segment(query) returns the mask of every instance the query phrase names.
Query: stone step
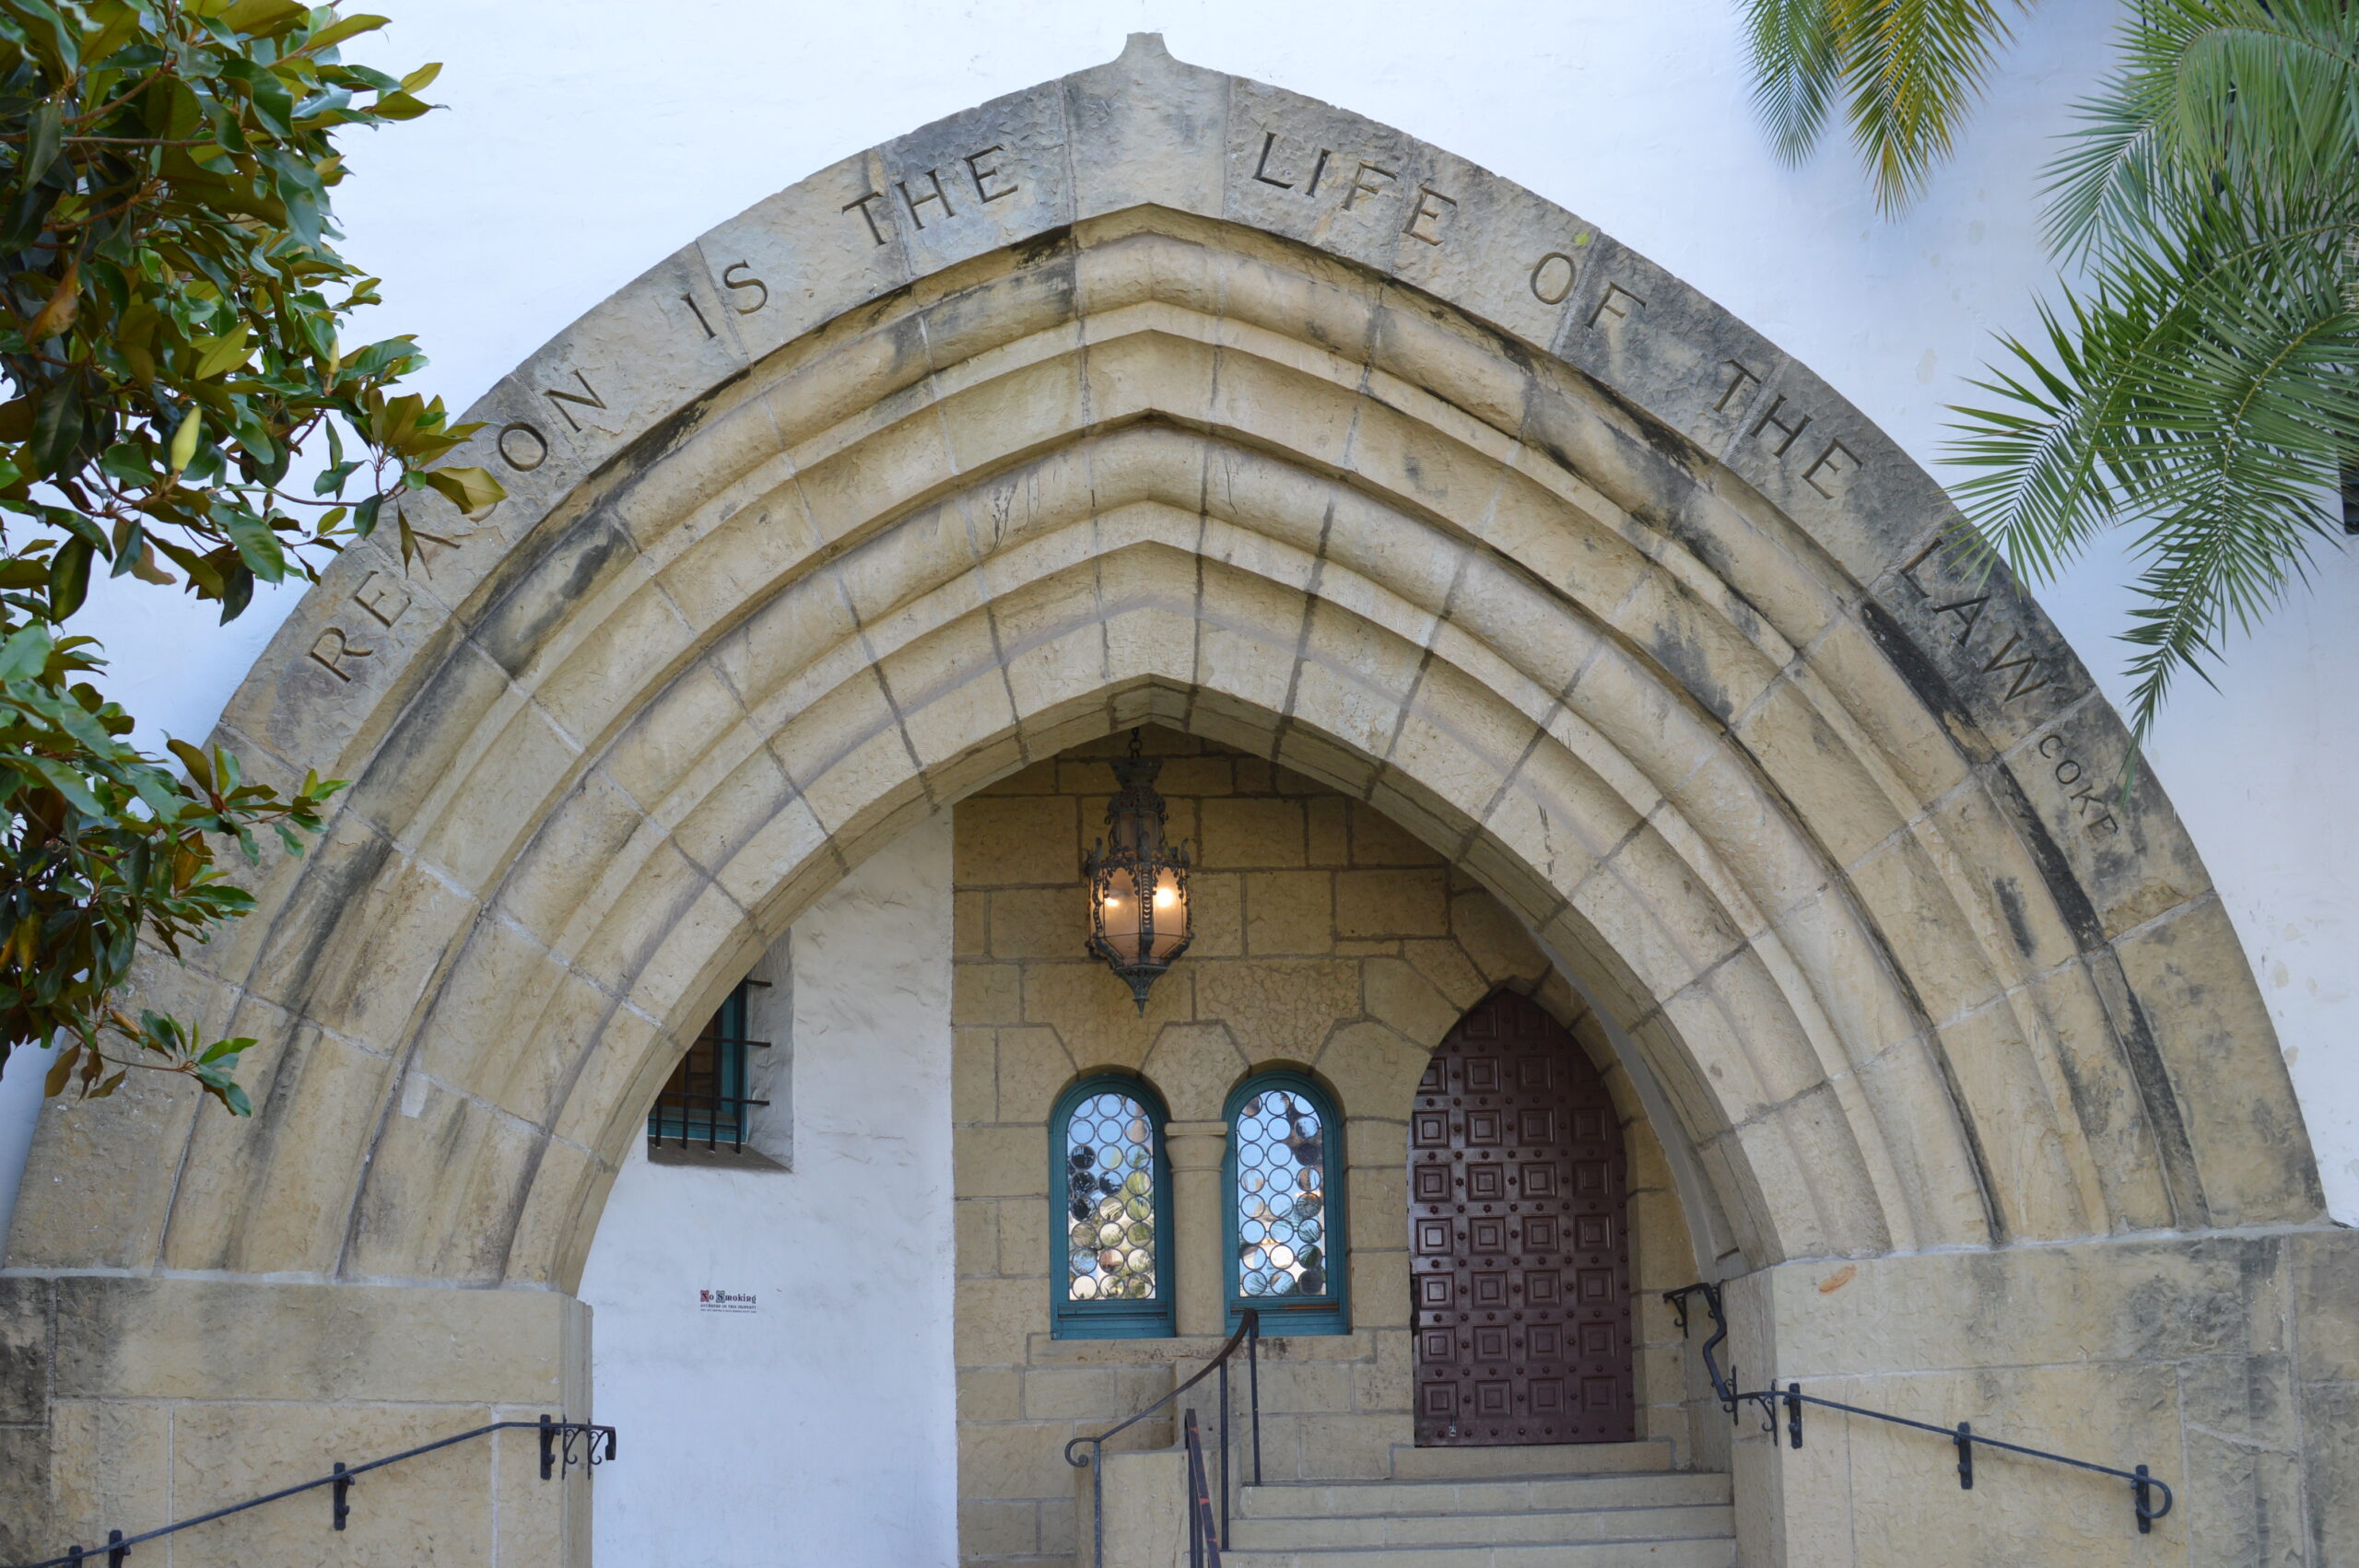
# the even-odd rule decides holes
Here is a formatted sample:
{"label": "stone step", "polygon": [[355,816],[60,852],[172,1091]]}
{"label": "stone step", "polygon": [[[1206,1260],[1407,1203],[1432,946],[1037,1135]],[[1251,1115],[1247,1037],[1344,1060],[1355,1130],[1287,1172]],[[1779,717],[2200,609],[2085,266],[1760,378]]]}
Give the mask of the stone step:
{"label": "stone step", "polygon": [[1422,1515],[1725,1504],[1731,1499],[1730,1477],[1709,1472],[1602,1472],[1598,1474],[1480,1480],[1417,1480],[1292,1482],[1241,1489],[1238,1514],[1254,1517],[1414,1516]]}
{"label": "stone step", "polygon": [[1300,1517],[1239,1517],[1232,1522],[1234,1543],[1238,1549],[1262,1550],[1356,1548],[1455,1547],[1655,1542],[1731,1537],[1734,1510],[1726,1504],[1438,1515]]}
{"label": "stone step", "polygon": [[1496,1545],[1226,1550],[1222,1554],[1223,1568],[1735,1568],[1735,1541],[1731,1535],[1680,1540],[1605,1541],[1577,1544]]}
{"label": "stone step", "polygon": [[1391,1475],[1399,1480],[1515,1477],[1642,1470],[1668,1471],[1672,1466],[1672,1447],[1667,1438],[1609,1444],[1430,1447],[1394,1445],[1391,1450]]}

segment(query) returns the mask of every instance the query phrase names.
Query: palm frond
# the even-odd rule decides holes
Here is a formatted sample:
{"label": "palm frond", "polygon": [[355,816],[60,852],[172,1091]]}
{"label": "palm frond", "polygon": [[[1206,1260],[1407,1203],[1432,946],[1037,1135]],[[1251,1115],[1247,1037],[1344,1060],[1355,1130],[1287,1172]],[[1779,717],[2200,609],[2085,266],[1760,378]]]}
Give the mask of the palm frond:
{"label": "palm frond", "polygon": [[2341,0],[2148,0],[2139,7],[2130,43],[2132,69],[2167,78],[2174,90],[2165,127],[2173,141],[2173,156],[2189,168],[2218,169],[2234,186],[2250,190],[2264,184],[2298,185],[2345,179],[2359,122],[2359,35]]}
{"label": "palm frond", "polygon": [[1844,0],[1743,0],[1743,17],[1754,74],[1753,92],[1755,108],[1770,132],[1779,156],[1791,163],[1807,156],[1824,129],[1830,99],[1840,77],[1834,42],[1838,11],[1845,9]]}
{"label": "palm frond", "polygon": [[2126,232],[2154,211],[2164,193],[2182,179],[2164,123],[2171,104],[2170,83],[2154,74],[2122,72],[2107,79],[2097,97],[2075,104],[2081,125],[2064,136],[2065,149],[2046,170],[2044,237],[2052,253],[2077,260],[2106,235]]}
{"label": "palm frond", "polygon": [[2341,191],[2246,199],[2226,190],[2175,231],[2150,217],[2097,256],[2090,287],[2041,312],[2045,340],[2037,349],[2009,340],[2006,367],[1978,385],[1997,398],[1993,407],[1958,410],[1951,458],[1978,473],[1954,490],[1989,547],[2030,578],[2050,578],[2103,530],[2137,524],[2142,605],[2130,630],[2132,735],[2143,740],[2175,679],[2191,670],[2205,679],[2228,631],[2247,631],[2303,579],[2318,543],[2331,538],[2328,504],[2341,469],[2359,453],[2359,323],[2346,245],[2356,214]]}
{"label": "palm frond", "polygon": [[1797,161],[1815,146],[1839,94],[1854,144],[1868,167],[1880,207],[1895,212],[1920,193],[1933,168],[1949,154],[1967,111],[1982,89],[1997,51],[2011,39],[2008,12],[2027,8],[2031,0],[1741,0],[1756,107],[1782,158]]}
{"label": "palm frond", "polygon": [[[1837,10],[1844,24],[1836,34],[1853,143],[1870,168],[1879,207],[1890,215],[1921,193],[1932,170],[1953,151],[1954,135],[1985,84],[1994,54],[2013,36],[2001,0],[1857,0]],[[2006,9],[2025,9],[2028,0],[2013,0]]]}
{"label": "palm frond", "polygon": [[2359,174],[2359,24],[2339,0],[2144,0],[2130,10],[2122,37],[2123,68],[2107,80],[2097,96],[2077,106],[2082,124],[2048,169],[2047,235],[2052,249],[2071,258],[2115,242],[2142,243],[2138,229],[2170,207],[2199,210],[2227,191],[2247,201],[2348,187]]}

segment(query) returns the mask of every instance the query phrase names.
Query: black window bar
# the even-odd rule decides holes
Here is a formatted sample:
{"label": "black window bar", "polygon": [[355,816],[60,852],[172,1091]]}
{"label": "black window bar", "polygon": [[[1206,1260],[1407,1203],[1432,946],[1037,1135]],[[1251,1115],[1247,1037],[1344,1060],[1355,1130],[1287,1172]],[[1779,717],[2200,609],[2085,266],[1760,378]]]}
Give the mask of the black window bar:
{"label": "black window bar", "polygon": [[[1798,1382],[1754,1391],[1739,1391],[1733,1387],[1734,1366],[1724,1375],[1714,1353],[1729,1334],[1719,1286],[1707,1281],[1663,1293],[1663,1299],[1673,1307],[1683,1338],[1688,1331],[1688,1298],[1702,1296],[1716,1328],[1701,1348],[1701,1357],[1720,1405],[1735,1422],[1743,1405],[1755,1404],[1761,1411],[1765,1432],[1775,1433],[1781,1410],[1790,1448],[1803,1446],[1803,1406],[1810,1405],[1933,1433],[1949,1440],[1955,1449],[1955,1465],[1961,1489],[1971,1491],[1975,1485],[1974,1449],[1989,1447],[2117,1478],[2130,1484],[2136,1529],[2142,1534],[2151,1533],[2154,1521],[2170,1514],[2175,1500],[2172,1489],[2141,1462],[2130,1471],[1975,1433],[1969,1422],[1948,1427],[1805,1394]],[[2151,1506],[2157,1493],[2161,1506]]]}
{"label": "black window bar", "polygon": [[123,1568],[134,1547],[323,1487],[331,1488],[331,1528],[345,1531],[352,1512],[350,1494],[354,1483],[364,1474],[460,1444],[511,1429],[534,1430],[539,1433],[539,1475],[545,1480],[578,1466],[596,1467],[614,1458],[616,1451],[616,1428],[541,1415],[536,1422],[513,1420],[494,1422],[355,1466],[334,1461],[331,1473],[129,1537],[119,1528],[110,1530],[105,1545],[87,1549],[77,1544],[63,1554],[22,1568],[85,1568],[103,1553],[109,1568]]}
{"label": "black window bar", "polygon": [[690,1047],[658,1095],[648,1119],[650,1148],[661,1148],[672,1139],[684,1150],[700,1143],[709,1153],[725,1147],[742,1153],[750,1129],[750,1110],[768,1107],[769,1101],[747,1095],[747,1050],[769,1048],[771,1042],[745,1038],[749,988],[770,983],[748,978],[740,982]]}

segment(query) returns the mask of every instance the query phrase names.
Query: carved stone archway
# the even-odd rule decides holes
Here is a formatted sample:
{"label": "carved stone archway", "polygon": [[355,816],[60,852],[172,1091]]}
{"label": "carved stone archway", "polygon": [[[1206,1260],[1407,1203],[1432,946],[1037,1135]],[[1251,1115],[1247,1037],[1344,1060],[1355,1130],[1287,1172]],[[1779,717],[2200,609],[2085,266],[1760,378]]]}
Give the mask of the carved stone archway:
{"label": "carved stone archway", "polygon": [[[2293,1356],[2273,1326],[2349,1253],[2325,1230],[2314,1165],[2264,1007],[2198,857],[2151,776],[2118,802],[2122,727],[2031,599],[1951,559],[1941,491],[1858,411],[1756,333],[1579,217],[1407,135],[1273,88],[1180,64],[1142,37],[1116,62],[959,114],[812,176],[672,255],[540,350],[469,413],[511,497],[481,520],[422,511],[423,571],[375,543],[350,550],[302,602],[229,708],[220,736],[264,776],[353,778],[320,849],[265,870],[256,911],[184,970],[153,966],[145,986],[216,1030],[256,1035],[257,1116],[236,1123],[168,1096],[54,1108],[40,1135],[7,1258],[86,1354],[43,1415],[49,1492],[81,1498],[154,1460],[138,1442],[79,1448],[65,1406],[332,1398],[341,1388],[266,1367],[265,1343],[317,1341],[390,1400],[523,1409],[587,1391],[572,1286],[616,1168],[677,1051],[756,953],[876,843],[1026,762],[1146,719],[1253,750],[1374,802],[1490,887],[1600,1008],[1675,1161],[1706,1266],[1735,1279],[1741,1363],[1795,1376],[1894,1378],[1945,1410],[1960,1376],[2031,1440],[2154,1456],[2188,1484],[2168,1550],[2205,1562],[2253,1516],[2299,1517],[2304,1448],[2260,1394],[2186,1369]],[[1835,1436],[1801,1456],[1740,1444],[1752,1537],[1765,1554],[1870,1503],[1821,1484]],[[424,1325],[501,1367],[485,1392],[403,1358]],[[1957,1523],[1912,1504],[1878,1548],[1950,1561]],[[522,1550],[583,1550],[578,1508],[500,1515]],[[2209,1480],[2197,1450],[2219,1433],[2284,1461]],[[2066,1561],[2079,1539],[2041,1515],[2011,1561]],[[2160,1328],[2093,1350],[2088,1336],[2135,1298]],[[2148,1430],[2166,1384],[2188,1414]]]}

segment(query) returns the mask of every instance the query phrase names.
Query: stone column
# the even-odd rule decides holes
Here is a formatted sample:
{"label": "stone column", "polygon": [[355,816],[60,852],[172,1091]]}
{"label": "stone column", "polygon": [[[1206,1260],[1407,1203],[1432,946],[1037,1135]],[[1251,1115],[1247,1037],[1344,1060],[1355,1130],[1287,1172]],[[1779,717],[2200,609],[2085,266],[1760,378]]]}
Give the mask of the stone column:
{"label": "stone column", "polygon": [[1227,1128],[1217,1120],[1167,1123],[1166,1146],[1173,1181],[1171,1234],[1182,1238],[1183,1253],[1170,1259],[1178,1287],[1177,1328],[1179,1335],[1217,1337],[1225,1333],[1224,1281],[1221,1254],[1223,1230],[1219,1180]]}

